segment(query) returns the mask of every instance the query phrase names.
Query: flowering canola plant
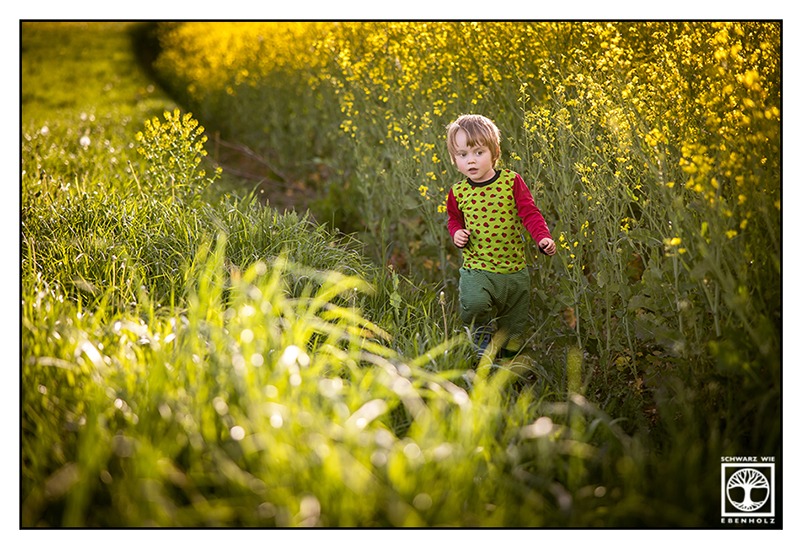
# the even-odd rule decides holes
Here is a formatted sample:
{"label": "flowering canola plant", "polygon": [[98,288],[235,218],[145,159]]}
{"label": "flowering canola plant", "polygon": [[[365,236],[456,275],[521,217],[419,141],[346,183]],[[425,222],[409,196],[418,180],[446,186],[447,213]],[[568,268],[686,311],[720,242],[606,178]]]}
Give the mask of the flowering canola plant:
{"label": "flowering canola plant", "polygon": [[422,277],[434,277],[452,285],[459,260],[445,230],[445,197],[458,176],[444,144],[446,124],[462,113],[479,112],[495,120],[503,135],[501,164],[524,175],[563,252],[541,269],[534,285],[558,285],[554,308],[572,307],[580,321],[572,325],[582,343],[603,340],[603,355],[632,354],[634,334],[652,333],[656,341],[676,354],[701,353],[710,337],[695,327],[713,325],[718,339],[729,325],[748,331],[753,345],[766,355],[778,345],[780,258],[780,23],[771,21],[704,22],[385,22],[183,23],[162,26],[163,52],[157,64],[202,108],[201,113],[255,144],[265,139],[288,159],[324,159],[339,169],[342,207],[356,214],[368,249],[385,260],[390,256]]}

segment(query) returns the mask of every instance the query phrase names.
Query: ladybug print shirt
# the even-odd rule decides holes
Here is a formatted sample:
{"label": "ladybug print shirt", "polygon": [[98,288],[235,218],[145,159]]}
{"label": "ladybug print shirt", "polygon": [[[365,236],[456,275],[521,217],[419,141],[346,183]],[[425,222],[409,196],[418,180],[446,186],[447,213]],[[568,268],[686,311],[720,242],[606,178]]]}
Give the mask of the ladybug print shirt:
{"label": "ladybug print shirt", "polygon": [[527,230],[536,242],[551,235],[542,214],[535,204],[532,194],[520,175],[510,170],[497,170],[495,176],[486,182],[476,183],[467,178],[453,185],[447,197],[448,229],[452,238],[459,229],[467,229],[471,236],[463,250],[463,267],[499,273],[514,273],[526,267],[525,245],[523,231]]}

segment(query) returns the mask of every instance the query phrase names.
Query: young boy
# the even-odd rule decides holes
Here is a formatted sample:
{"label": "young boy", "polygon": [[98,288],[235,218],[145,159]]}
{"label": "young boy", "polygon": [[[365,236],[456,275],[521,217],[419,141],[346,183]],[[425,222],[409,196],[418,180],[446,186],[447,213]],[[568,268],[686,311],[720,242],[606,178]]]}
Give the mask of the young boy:
{"label": "young boy", "polygon": [[481,357],[494,334],[494,320],[503,343],[500,355],[511,356],[517,354],[523,344],[523,333],[529,322],[530,282],[526,267],[525,244],[522,232],[526,228],[544,254],[555,255],[556,247],[540,210],[536,207],[532,194],[520,175],[512,171],[494,169],[500,154],[500,133],[496,125],[485,116],[469,114],[461,116],[447,128],[447,146],[453,163],[465,178],[451,187],[447,199],[448,229],[455,245],[462,250],[463,258],[459,286],[461,321],[470,328],[476,351]]}

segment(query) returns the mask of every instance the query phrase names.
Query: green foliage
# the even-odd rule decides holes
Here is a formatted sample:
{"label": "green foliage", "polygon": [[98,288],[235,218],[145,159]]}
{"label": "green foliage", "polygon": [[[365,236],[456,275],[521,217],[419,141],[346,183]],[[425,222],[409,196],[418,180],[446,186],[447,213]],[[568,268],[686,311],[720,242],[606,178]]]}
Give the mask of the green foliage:
{"label": "green foliage", "polygon": [[[204,135],[204,128],[193,118],[191,113],[182,114],[176,108],[173,112],[165,111],[163,121],[157,117],[145,121],[145,130],[136,134],[135,139],[139,144],[137,151],[145,160],[144,176],[149,184],[145,190],[163,196],[169,191],[175,197],[176,193],[193,196],[201,194],[213,180],[207,178],[201,163],[207,153],[204,146],[208,138]],[[217,177],[223,171],[219,167],[215,170]]]}
{"label": "green foliage", "polygon": [[[249,265],[235,278],[226,265],[226,238],[219,238],[214,247],[202,246],[187,269],[188,297],[182,309],[154,311],[147,302],[122,310],[101,305],[85,312],[57,288],[40,281],[35,297],[24,302],[23,359],[23,525],[102,526],[477,526],[594,524],[600,502],[625,502],[630,488],[616,482],[604,489],[582,489],[631,451],[632,441],[609,419],[580,399],[568,403],[538,401],[531,392],[509,393],[509,371],[491,372],[487,366],[475,374],[471,393],[452,381],[462,369],[436,374],[425,367],[433,362],[458,367],[442,355],[453,346],[430,350],[423,356],[407,361],[387,345],[393,337],[353,308],[355,293],[371,292],[369,285],[358,277],[298,267],[282,257]],[[294,297],[289,280],[306,277],[310,283]],[[576,466],[564,471],[559,463],[572,456]],[[402,414],[409,419],[402,433],[396,419]],[[615,522],[633,520],[621,508]],[[560,495],[578,494],[572,507]]]}

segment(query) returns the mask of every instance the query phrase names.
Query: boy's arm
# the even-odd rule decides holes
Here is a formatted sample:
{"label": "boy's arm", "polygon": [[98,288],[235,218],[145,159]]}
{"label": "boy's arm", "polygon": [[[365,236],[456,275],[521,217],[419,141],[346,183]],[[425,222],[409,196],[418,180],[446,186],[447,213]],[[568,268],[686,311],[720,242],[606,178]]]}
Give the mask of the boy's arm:
{"label": "boy's arm", "polygon": [[532,194],[522,178],[517,174],[514,181],[513,188],[513,194],[518,213],[526,229],[537,243],[546,238],[553,239],[542,214],[535,204]]}
{"label": "boy's arm", "polygon": [[448,217],[448,222],[447,226],[451,237],[454,238],[454,234],[461,229],[465,229],[465,222],[463,214],[458,205],[456,199],[452,190],[450,189],[447,198],[447,203],[446,205]]}

